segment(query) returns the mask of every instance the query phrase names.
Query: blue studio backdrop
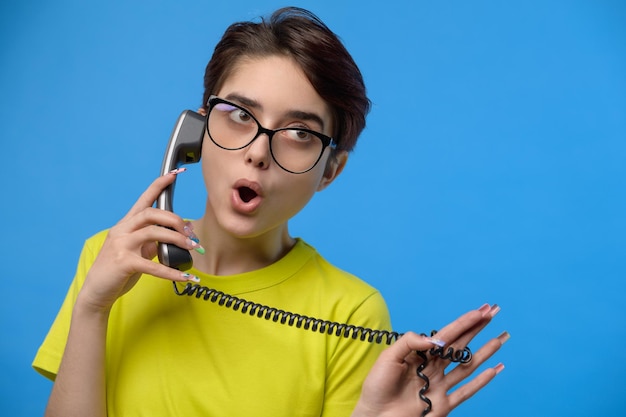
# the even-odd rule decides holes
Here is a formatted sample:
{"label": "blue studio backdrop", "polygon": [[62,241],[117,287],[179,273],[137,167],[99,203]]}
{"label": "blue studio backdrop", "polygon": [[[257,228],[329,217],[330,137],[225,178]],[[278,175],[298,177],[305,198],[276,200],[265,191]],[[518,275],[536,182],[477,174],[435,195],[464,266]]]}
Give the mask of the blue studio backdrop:
{"label": "blue studio backdrop", "polygon": [[[373,105],[366,129],[342,176],[292,221],[292,234],[304,237],[332,262],[378,287],[388,302],[395,330],[425,332],[441,327],[465,311],[487,302],[500,304],[502,311],[473,346],[507,329],[513,337],[487,365],[503,362],[507,368],[486,388],[452,414],[462,416],[625,416],[626,274],[626,6],[623,1],[589,0],[361,1],[291,1],[316,13],[342,38],[362,70]],[[29,366],[65,295],[84,239],[119,220],[159,171],[164,148],[179,112],[200,106],[203,71],[214,46],[229,23],[263,16],[286,3],[282,1],[127,1],[27,0],[0,4],[0,154],[5,165],[2,184],[0,255],[4,296],[0,318],[0,414],[8,416],[41,416],[52,385]],[[177,185],[176,210],[186,218],[202,214],[205,196],[199,168],[192,166]]]}

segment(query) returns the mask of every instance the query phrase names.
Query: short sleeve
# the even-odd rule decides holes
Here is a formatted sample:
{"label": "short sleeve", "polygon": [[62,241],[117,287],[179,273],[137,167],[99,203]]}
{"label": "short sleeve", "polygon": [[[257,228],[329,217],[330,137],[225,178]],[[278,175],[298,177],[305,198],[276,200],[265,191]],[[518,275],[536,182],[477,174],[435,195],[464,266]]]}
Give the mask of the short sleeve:
{"label": "short sleeve", "polygon": [[[322,417],[346,416],[350,415],[360,395],[362,384],[377,358],[387,346],[386,339],[379,343],[357,340],[342,337],[337,339],[337,343],[328,361],[328,369],[324,405]],[[391,331],[390,319],[387,307],[383,298],[379,292],[374,292],[353,312],[348,323],[356,323],[360,326],[371,329]]]}
{"label": "short sleeve", "polygon": [[42,375],[49,379],[54,380],[58,371],[64,351],[68,336],[72,312],[76,299],[89,269],[93,263],[98,252],[102,245],[106,236],[106,232],[102,232],[87,240],[81,252],[75,276],[72,282],[61,307],[54,321],[36,355],[32,363],[33,368]]}

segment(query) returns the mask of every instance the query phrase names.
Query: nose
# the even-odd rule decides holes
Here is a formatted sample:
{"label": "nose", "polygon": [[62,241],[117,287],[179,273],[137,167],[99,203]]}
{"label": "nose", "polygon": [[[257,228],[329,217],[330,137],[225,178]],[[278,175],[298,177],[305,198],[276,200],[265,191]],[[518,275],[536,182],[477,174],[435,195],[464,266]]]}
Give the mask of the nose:
{"label": "nose", "polygon": [[271,159],[270,142],[269,136],[265,133],[261,133],[249,146],[245,148],[245,155],[244,153],[245,162],[259,168],[266,169],[269,167]]}

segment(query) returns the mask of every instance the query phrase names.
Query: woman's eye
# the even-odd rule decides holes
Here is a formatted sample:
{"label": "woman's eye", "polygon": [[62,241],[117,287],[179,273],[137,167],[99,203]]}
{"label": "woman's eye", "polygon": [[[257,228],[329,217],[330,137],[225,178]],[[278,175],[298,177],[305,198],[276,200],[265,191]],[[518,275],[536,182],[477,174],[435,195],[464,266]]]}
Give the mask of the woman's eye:
{"label": "woman's eye", "polygon": [[291,129],[286,131],[285,131],[290,139],[295,140],[301,141],[310,140],[312,136],[309,132],[302,130]]}
{"label": "woman's eye", "polygon": [[247,113],[244,111],[240,109],[234,109],[230,114],[230,118],[234,121],[238,123],[246,123],[250,121],[251,120],[251,116]]}
{"label": "woman's eye", "polygon": [[226,103],[219,103],[214,106],[215,110],[226,116],[230,119],[236,123],[247,123],[252,120],[251,116],[245,111],[233,105]]}

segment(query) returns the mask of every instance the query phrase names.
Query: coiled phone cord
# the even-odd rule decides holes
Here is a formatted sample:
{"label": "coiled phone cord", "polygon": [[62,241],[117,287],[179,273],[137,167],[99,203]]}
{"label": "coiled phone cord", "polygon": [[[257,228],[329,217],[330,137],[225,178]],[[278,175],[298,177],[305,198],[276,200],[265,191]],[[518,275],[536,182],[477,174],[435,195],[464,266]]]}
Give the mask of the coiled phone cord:
{"label": "coiled phone cord", "polygon": [[[323,320],[282,310],[246,300],[220,291],[196,284],[187,283],[181,292],[176,282],[173,283],[175,293],[180,296],[194,296],[199,299],[203,299],[245,314],[288,325],[330,335],[334,334],[339,337],[350,338],[380,344],[384,343],[390,345],[404,334],[392,331],[371,329],[365,327]],[[444,347],[435,347],[428,351],[431,355],[459,363],[468,363],[472,357],[471,350],[466,346],[462,351],[449,347],[444,351]],[[416,372],[418,377],[423,380],[425,384],[419,391],[419,397],[426,405],[421,415],[423,417],[432,410],[432,402],[425,394],[429,387],[429,377],[422,372],[429,362],[425,351],[416,351],[417,355],[422,359],[422,363],[418,366]],[[430,336],[434,336],[437,332],[433,330]]]}

